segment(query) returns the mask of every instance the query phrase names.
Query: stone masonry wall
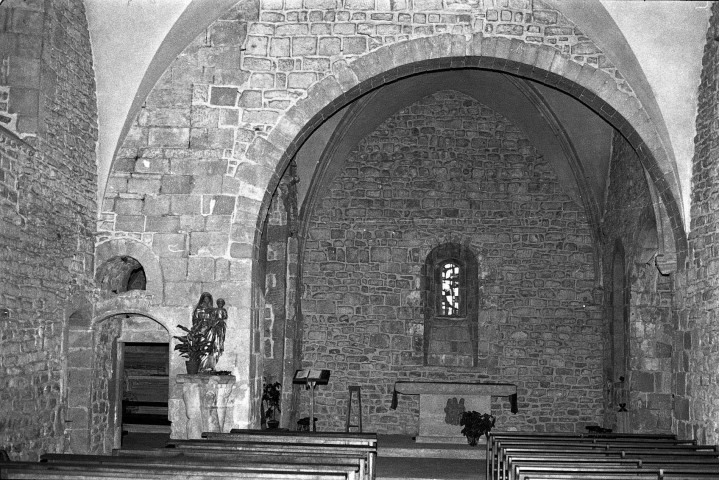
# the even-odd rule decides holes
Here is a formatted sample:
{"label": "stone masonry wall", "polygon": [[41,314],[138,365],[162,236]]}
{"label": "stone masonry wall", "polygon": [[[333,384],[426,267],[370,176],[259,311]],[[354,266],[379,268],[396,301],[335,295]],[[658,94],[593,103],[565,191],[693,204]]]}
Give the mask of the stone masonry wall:
{"label": "stone masonry wall", "polygon": [[[221,290],[237,310],[237,344],[228,346],[226,358],[232,359],[249,387],[249,416],[236,412],[243,422],[257,423],[262,370],[262,326],[264,299],[251,285],[261,285],[256,260],[260,254],[256,231],[270,205],[271,191],[280,173],[279,158],[298,133],[323,106],[371,76],[404,64],[392,58],[404,47],[432,52],[433,57],[473,54],[510,58],[535,68],[539,76],[551,70],[553,74],[541,78],[563,90],[572,82],[557,82],[563,74],[599,96],[586,96],[588,103],[602,97],[619,109],[643,110],[626,81],[593,42],[558,11],[537,0],[483,0],[479,1],[427,0],[416,2],[373,0],[260,0],[238,3],[190,44],[159,80],[117,153],[102,206],[98,243],[120,238],[137,240],[150,247],[160,260],[166,276],[161,303],[174,312],[188,308],[202,289]],[[382,53],[381,61],[368,60],[369,56]],[[409,59],[422,56],[408,50]]]}
{"label": "stone masonry wall", "polygon": [[[234,176],[234,167],[228,163],[234,145],[249,133],[237,129],[240,120],[237,87],[249,78],[249,73],[240,70],[239,60],[249,21],[256,20],[258,5],[254,2],[241,2],[219,19],[180,54],[154,87],[118,152],[108,184],[98,225],[97,244],[113,240],[141,242],[160,263],[162,288],[152,300],[169,325],[189,324],[192,310],[203,290],[226,300],[228,319],[225,351],[219,361],[218,370],[230,370],[239,378],[232,402],[234,410],[227,413],[228,425],[247,428],[253,420],[259,427],[259,410],[250,413],[249,394],[261,391],[261,361],[256,353],[262,351],[261,322],[264,311],[251,313],[251,262],[247,259],[254,237],[240,230],[239,225],[255,224],[258,201],[237,198],[241,195],[257,196],[256,188],[248,183],[252,179]],[[171,381],[170,410],[184,417],[181,388]],[[184,359],[173,353],[170,357],[170,374],[184,373]],[[242,96],[241,105],[253,98],[252,91]],[[218,83],[217,87],[209,90],[208,83]],[[259,373],[248,378],[248,370]],[[179,335],[181,330],[175,329],[170,335]],[[184,432],[182,425],[175,431]]]}
{"label": "stone masonry wall", "polygon": [[[42,452],[63,451],[66,441],[65,406],[66,386],[64,374],[63,334],[72,299],[87,296],[92,287],[96,180],[95,147],[97,126],[91,51],[83,3],[79,0],[61,0],[50,2],[4,2],[0,8],[0,48],[4,69],[0,79],[0,92],[4,87],[3,79],[15,79],[9,94],[8,112],[33,135],[25,136],[26,145],[4,132],[0,133],[0,161],[5,184],[12,183],[8,170],[15,178],[17,196],[0,195],[0,344],[0,444],[15,459],[32,459]],[[17,60],[33,57],[34,61]]]}
{"label": "stone masonry wall", "polygon": [[120,408],[119,399],[115,399],[115,383],[120,372],[116,371],[117,350],[118,346],[117,339],[120,335],[122,324],[117,318],[111,318],[94,327],[94,363],[92,373],[92,386],[90,402],[91,423],[90,440],[90,453],[97,454],[110,454],[115,447],[113,434],[114,430],[115,409]]}
{"label": "stone masonry wall", "polygon": [[[407,379],[510,382],[518,384],[519,414],[511,415],[508,403],[494,402],[500,416],[496,427],[543,431],[583,431],[586,424],[598,424],[602,411],[602,356],[601,341],[604,330],[601,308],[594,301],[594,274],[591,232],[581,209],[561,191],[555,175],[520,130],[492,111],[461,93],[444,90],[417,102],[389,118],[355,148],[312,217],[303,259],[304,366],[332,370],[331,384],[316,390],[316,406],[322,429],[343,429],[349,385],[362,386],[365,430],[383,433],[417,434],[418,403],[416,397],[400,395],[398,410],[390,410],[394,381]],[[422,265],[432,248],[450,241],[469,247],[477,256],[479,267],[479,355],[477,367],[424,367],[422,347],[423,315],[420,292]],[[301,415],[308,411],[305,397]]]}
{"label": "stone masonry wall", "polygon": [[719,32],[719,4],[714,3],[707,36],[698,99],[697,134],[695,138],[695,154],[693,162],[691,201],[691,223],[689,241],[690,250],[686,272],[682,276],[677,275],[677,308],[679,313],[678,328],[675,339],[676,358],[674,365],[676,431],[684,437],[697,439],[701,443],[719,443],[719,406],[715,400],[719,395],[719,377],[717,369],[719,362],[719,352],[716,346],[719,341],[719,320],[717,316],[719,304],[719,255],[717,229],[719,218],[716,213],[719,208],[719,178],[717,171],[719,160],[716,154],[719,143],[719,117],[717,110],[719,103],[719,45],[715,40]]}
{"label": "stone masonry wall", "polygon": [[[606,302],[609,310],[609,296],[612,290],[612,262],[615,246],[618,239],[625,248],[625,281],[627,288],[629,314],[628,319],[628,372],[615,372],[615,377],[626,375],[625,386],[629,390],[628,406],[631,430],[635,432],[669,432],[672,427],[672,364],[675,322],[673,311],[673,278],[660,274],[652,257],[657,251],[656,221],[645,173],[635,152],[623,137],[615,131],[613,141],[612,156],[606,207],[602,223]],[[614,414],[618,409],[615,398],[606,406]],[[606,362],[612,362],[608,353]],[[618,378],[612,378],[615,386]]]}

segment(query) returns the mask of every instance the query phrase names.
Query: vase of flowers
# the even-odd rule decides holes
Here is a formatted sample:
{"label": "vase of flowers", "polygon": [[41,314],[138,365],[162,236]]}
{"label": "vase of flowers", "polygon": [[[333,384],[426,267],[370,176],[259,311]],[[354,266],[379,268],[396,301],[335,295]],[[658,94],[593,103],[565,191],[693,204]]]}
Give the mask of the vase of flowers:
{"label": "vase of flowers", "polygon": [[490,414],[481,414],[475,411],[466,411],[461,414],[460,425],[464,427],[460,432],[467,437],[468,444],[475,447],[483,434],[488,438],[488,434],[495,425],[496,418]]}

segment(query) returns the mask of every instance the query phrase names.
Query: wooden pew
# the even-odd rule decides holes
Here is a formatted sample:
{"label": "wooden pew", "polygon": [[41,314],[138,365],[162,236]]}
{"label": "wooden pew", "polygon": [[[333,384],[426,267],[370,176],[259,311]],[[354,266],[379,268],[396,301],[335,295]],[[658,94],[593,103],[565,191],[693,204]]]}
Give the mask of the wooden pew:
{"label": "wooden pew", "polygon": [[111,465],[95,464],[87,462],[69,463],[23,462],[0,463],[0,479],[65,480],[93,480],[98,479],[131,480],[145,479],[152,480],[186,479],[199,480],[224,480],[228,479],[249,480],[345,480],[353,477],[347,474],[349,467],[332,468],[325,466],[315,466],[287,469],[273,468],[269,464],[266,469],[258,468],[254,465],[242,467],[219,465],[188,465],[184,466],[168,465]]}
{"label": "wooden pew", "polygon": [[377,433],[347,432],[311,432],[276,430],[240,429],[232,429],[229,433],[211,432],[206,432],[202,434],[203,438],[220,438],[224,437],[247,440],[251,440],[268,439],[266,441],[276,441],[281,442],[287,439],[296,439],[300,438],[318,442],[336,440],[343,440],[351,444],[377,446]]}
{"label": "wooden pew", "polygon": [[365,471],[365,460],[353,454],[334,453],[330,458],[322,452],[284,453],[270,453],[262,449],[238,451],[234,450],[223,450],[198,448],[194,449],[159,448],[151,448],[149,449],[119,450],[113,450],[113,456],[120,457],[132,457],[136,456],[149,457],[186,458],[210,459],[220,461],[245,460],[249,462],[254,462],[258,461],[288,463],[308,463],[312,464],[333,463],[348,465],[356,465],[360,471]]}
{"label": "wooden pew", "polygon": [[[337,446],[356,447],[364,450],[364,455],[368,480],[372,480],[376,477],[377,433],[343,432],[307,432],[275,430],[241,429],[232,429],[229,433],[211,432],[205,432],[201,435],[208,440],[239,442],[247,444],[254,443],[268,444],[273,443],[285,445],[310,444],[326,447]],[[332,453],[325,449],[328,455]],[[281,451],[287,447],[280,447]]]}
{"label": "wooden pew", "polygon": [[487,446],[487,478],[491,478],[499,470],[498,478],[506,478],[501,472],[506,462],[505,456],[507,452],[514,451],[520,452],[524,449],[532,450],[536,448],[548,453],[553,451],[564,452],[577,450],[578,454],[583,449],[589,452],[604,450],[634,449],[640,446],[644,449],[649,450],[655,449],[659,451],[701,451],[716,452],[716,448],[712,446],[698,446],[692,441],[679,440],[669,435],[652,436],[625,434],[582,434],[574,436],[563,434],[553,434],[549,435],[533,433],[512,434],[498,433],[490,436]]}
{"label": "wooden pew", "polygon": [[330,459],[314,457],[304,458],[285,458],[278,456],[267,455],[261,456],[225,456],[221,458],[214,456],[187,455],[180,451],[180,455],[162,455],[148,456],[135,454],[119,456],[56,454],[46,454],[41,456],[41,461],[54,464],[76,464],[81,463],[93,465],[116,466],[134,465],[143,466],[210,466],[217,465],[238,470],[249,469],[260,471],[286,472],[339,473],[344,473],[348,480],[359,480],[359,463],[356,459],[346,458],[342,459],[334,458]]}
{"label": "wooden pew", "polygon": [[590,454],[600,452],[618,451],[630,456],[675,455],[690,455],[695,456],[705,454],[716,459],[719,454],[714,446],[705,445],[669,444],[654,443],[642,444],[635,442],[626,443],[622,441],[618,442],[607,442],[597,443],[581,441],[577,442],[549,442],[535,448],[536,443],[518,443],[512,442],[506,443],[498,442],[499,455],[496,460],[500,469],[507,465],[508,456],[515,452],[525,453],[534,452],[540,453],[561,452],[567,452],[571,451],[580,454]]}
{"label": "wooden pew", "polygon": [[621,472],[607,472],[603,473],[593,472],[578,472],[574,473],[554,472],[556,473],[537,474],[536,476],[528,477],[527,480],[660,480],[657,474],[653,473],[642,473],[638,474]]}
{"label": "wooden pew", "polygon": [[704,480],[717,479],[717,471],[690,467],[675,468],[671,467],[647,469],[641,468],[631,469],[621,466],[583,466],[555,467],[557,468],[548,467],[531,469],[527,468],[517,476],[517,480],[534,480],[538,478],[569,478],[587,477],[592,479],[603,478],[607,475],[626,475],[635,478],[639,476],[647,476],[659,480],[681,479]]}
{"label": "wooden pew", "polygon": [[499,470],[496,478],[508,479],[508,466],[512,463],[512,459],[519,455],[524,455],[551,459],[555,456],[570,455],[577,459],[609,458],[620,459],[634,459],[649,463],[658,464],[666,463],[676,459],[678,463],[688,464],[695,463],[710,463],[719,461],[719,453],[711,451],[690,451],[684,450],[672,451],[649,449],[606,450],[602,449],[590,450],[581,448],[560,450],[548,450],[541,447],[535,448],[514,448],[508,447],[502,450],[502,454],[499,460]]}
{"label": "wooden pew", "polygon": [[696,466],[706,470],[719,472],[719,458],[687,457],[676,457],[663,455],[656,458],[633,458],[623,457],[619,454],[609,454],[605,456],[596,455],[589,457],[579,457],[575,455],[559,455],[555,456],[541,455],[516,455],[509,458],[507,468],[509,480],[515,480],[520,469],[529,466],[556,466],[586,464],[602,465],[607,464],[616,464],[648,469],[659,468],[665,465],[670,465],[674,467],[689,467]]}
{"label": "wooden pew", "polygon": [[337,444],[326,444],[319,442],[294,442],[282,443],[274,441],[267,442],[255,441],[241,441],[226,439],[221,440],[213,439],[203,440],[173,440],[168,443],[168,447],[186,451],[201,449],[208,451],[230,451],[248,453],[263,453],[277,455],[321,455],[329,461],[334,456],[353,456],[364,461],[360,465],[360,478],[372,480],[376,477],[376,460],[377,450],[376,446]]}
{"label": "wooden pew", "polygon": [[665,474],[690,474],[702,478],[713,475],[719,479],[719,452],[715,446],[697,445],[691,441],[676,440],[670,436],[652,437],[622,434],[610,439],[606,434],[578,435],[574,437],[565,435],[521,434],[505,435],[501,433],[490,437],[487,448],[487,479],[514,479],[520,478],[522,469],[536,467],[538,472],[543,475],[551,470],[553,465],[558,466],[556,474],[565,474],[561,470],[567,464],[578,470],[585,468],[593,468],[595,473],[602,471],[603,465],[608,475],[633,465],[628,460],[635,460],[642,470],[662,468]]}
{"label": "wooden pew", "polygon": [[616,439],[620,439],[638,441],[655,442],[676,440],[676,436],[672,434],[635,434],[613,433],[582,433],[574,434],[555,432],[546,433],[528,432],[492,432],[488,437],[486,444],[487,453],[486,456],[486,469],[487,479],[489,480],[493,471],[497,468],[496,461],[498,454],[498,448],[497,441],[517,439],[515,440],[527,439],[535,442],[540,441],[543,443],[549,442],[566,440],[579,441],[586,439],[603,439],[607,440]]}
{"label": "wooden pew", "polygon": [[145,464],[149,465],[164,464],[184,465],[209,464],[221,461],[223,465],[242,466],[254,464],[271,466],[277,464],[290,465],[337,465],[354,467],[355,472],[359,472],[359,462],[355,457],[349,456],[344,457],[338,456],[330,458],[319,456],[304,455],[288,456],[267,454],[247,454],[232,452],[221,452],[201,450],[194,452],[171,449],[156,449],[154,450],[133,451],[133,454],[111,455],[45,454],[41,456],[40,462],[60,463],[86,462],[104,464]]}

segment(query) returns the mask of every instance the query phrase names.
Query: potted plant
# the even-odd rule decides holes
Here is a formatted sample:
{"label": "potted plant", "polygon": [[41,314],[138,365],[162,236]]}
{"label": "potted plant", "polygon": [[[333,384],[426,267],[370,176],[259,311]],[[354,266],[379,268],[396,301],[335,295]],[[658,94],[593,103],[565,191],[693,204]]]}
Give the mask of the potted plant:
{"label": "potted plant", "polygon": [[467,438],[469,445],[476,446],[480,437],[483,435],[488,436],[488,434],[495,425],[496,418],[490,414],[480,414],[475,411],[466,411],[461,414],[460,425],[464,427],[461,431]]}
{"label": "potted plant", "polygon": [[198,322],[189,329],[181,325],[177,327],[186,332],[186,335],[173,337],[180,342],[175,345],[174,349],[180,352],[180,355],[187,358],[186,365],[188,375],[198,373],[203,358],[210,353],[212,347],[212,343],[207,337],[207,328]]}
{"label": "potted plant", "polygon": [[276,413],[281,411],[280,407],[281,391],[281,383],[277,382],[271,383],[268,382],[264,384],[262,397],[263,413],[266,420],[267,427],[271,429],[277,428],[279,425],[279,420],[276,419]]}

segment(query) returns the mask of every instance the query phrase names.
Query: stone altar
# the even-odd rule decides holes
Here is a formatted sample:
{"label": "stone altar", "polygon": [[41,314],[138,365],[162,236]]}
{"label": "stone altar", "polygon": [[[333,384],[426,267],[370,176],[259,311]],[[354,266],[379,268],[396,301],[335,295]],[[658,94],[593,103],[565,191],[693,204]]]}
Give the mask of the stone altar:
{"label": "stone altar", "polygon": [[[491,413],[491,397],[496,396],[503,397],[507,395],[512,403],[512,413],[517,413],[516,398],[517,388],[515,384],[488,383],[434,382],[428,381],[397,381],[395,385],[395,394],[420,395],[419,433],[415,440],[419,443],[467,443],[466,438],[460,433],[462,428],[455,416],[461,414],[462,406],[465,411],[476,411],[480,413]],[[393,408],[396,408],[396,402],[393,398]]]}
{"label": "stone altar", "polygon": [[222,432],[224,424],[229,396],[235,383],[235,377],[231,375],[179,374],[174,381],[182,385],[183,398],[187,420],[186,425],[186,439],[200,439],[202,432]]}

